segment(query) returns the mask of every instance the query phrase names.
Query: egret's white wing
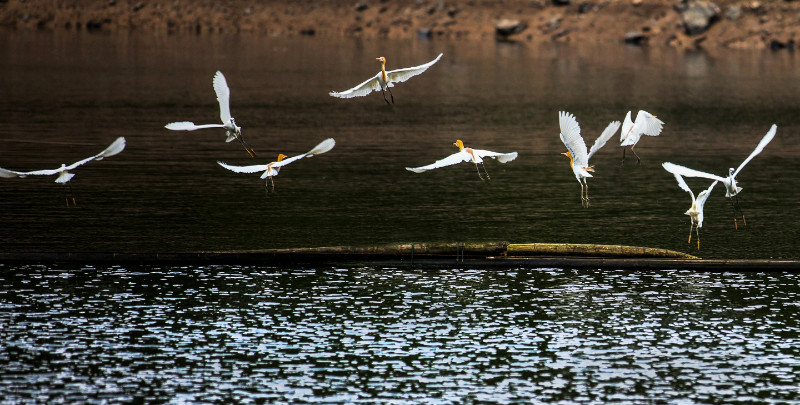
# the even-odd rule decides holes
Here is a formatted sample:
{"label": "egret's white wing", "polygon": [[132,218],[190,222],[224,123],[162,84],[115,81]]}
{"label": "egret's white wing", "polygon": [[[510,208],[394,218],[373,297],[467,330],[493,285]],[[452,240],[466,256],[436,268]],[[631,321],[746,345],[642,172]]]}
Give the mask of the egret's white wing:
{"label": "egret's white wing", "polygon": [[328,94],[335,97],[344,98],[351,98],[355,97],[364,96],[372,92],[380,89],[380,85],[379,78],[382,72],[380,72],[373,77],[350,89],[341,92],[337,92],[333,91]]}
{"label": "egret's white wing", "polygon": [[767,144],[773,139],[776,133],[777,127],[774,123],[768,132],[762,139],[754,150],[739,166],[734,173],[734,177],[749,161],[762,151]]}
{"label": "egret's white wing", "polygon": [[251,173],[262,172],[267,170],[268,165],[264,164],[265,165],[259,165],[239,166],[229,165],[223,162],[219,161],[217,163],[224,168],[237,173]]}
{"label": "egret's white wing", "polygon": [[620,137],[620,143],[624,142],[626,138],[629,134],[633,128],[634,123],[631,119],[631,111],[628,111],[626,115],[622,125],[622,129]]}
{"label": "egret's white wing", "polygon": [[673,173],[671,172],[677,181],[680,188],[689,193],[691,197],[692,201],[695,201],[695,195],[686,183],[681,175],[677,173]]}
{"label": "egret's white wing", "polygon": [[712,190],[717,183],[717,181],[714,181],[711,186],[707,189],[699,193],[698,198],[697,196],[696,204],[698,212],[698,220],[697,227],[702,227],[703,220],[704,216],[703,212],[705,203],[709,196]]}
{"label": "egret's white wing", "polygon": [[230,91],[224,76],[220,71],[217,71],[213,79],[213,87],[217,96],[220,108],[220,118],[223,124],[226,124],[230,122],[231,116],[229,104]]}
{"label": "egret's white wing", "polygon": [[654,115],[642,110],[638,112],[634,126],[636,131],[649,136],[658,136],[662,131],[664,123]]}
{"label": "egret's white wing", "polygon": [[597,139],[589,151],[587,156],[587,160],[591,158],[598,150],[604,146],[607,142],[616,132],[620,128],[621,124],[619,121],[613,121],[608,125]]}
{"label": "egret's white wing", "polygon": [[431,164],[424,166],[413,168],[406,167],[407,170],[417,173],[421,173],[425,171],[452,165],[464,162],[470,161],[471,157],[469,153],[463,150],[458,152],[439,160]]}
{"label": "egret's white wing", "polygon": [[642,134],[652,136],[656,136],[660,134],[663,128],[664,123],[655,116],[645,111],[640,110],[634,123],[633,126],[620,146],[626,146],[635,145],[639,140]]}
{"label": "egret's white wing", "polygon": [[24,172],[20,172],[6,169],[0,168],[0,177],[6,178],[23,177],[26,175]]}
{"label": "egret's white wing", "polygon": [[698,208],[698,210],[702,211],[704,205],[710,194],[712,190],[718,182],[719,181],[714,181],[709,188],[699,193],[698,197],[697,197],[696,201]]}
{"label": "egret's white wing", "polygon": [[165,128],[172,130],[180,130],[193,131],[198,129],[211,128],[224,128],[224,125],[220,124],[211,124],[197,125],[192,122],[184,121],[182,122],[173,122],[166,125],[165,124]]}
{"label": "egret's white wing", "polygon": [[704,172],[678,165],[668,162],[662,164],[663,168],[673,174],[680,174],[681,176],[692,177],[698,177],[707,178],[713,180],[721,181],[725,182],[725,178],[719,176]]}
{"label": "egret's white wing", "polygon": [[15,173],[20,177],[24,177],[30,175],[53,175],[58,174],[61,172],[61,168],[57,169],[49,169],[39,170],[27,172],[13,172]]}
{"label": "egret's white wing", "polygon": [[506,163],[512,161],[517,158],[518,154],[517,152],[505,153],[501,153],[485,150],[473,149],[473,153],[482,158],[486,157],[490,157],[496,159],[501,163]]}
{"label": "egret's white wing", "polygon": [[305,154],[309,156],[312,156],[328,152],[335,146],[335,142],[333,138],[328,138],[313,148],[313,149]]}
{"label": "egret's white wing", "polygon": [[407,80],[412,77],[422,73],[426,70],[431,66],[440,60],[443,55],[441,52],[435,59],[425,64],[413,67],[399,69],[388,71],[387,74],[390,83],[393,82],[399,83]]}
{"label": "egret's white wing", "polygon": [[113,156],[123,151],[126,145],[125,137],[118,137],[114,142],[101,152],[93,156],[76,162],[70,165],[65,167],[65,170],[71,170],[79,166],[89,162],[93,160],[102,160],[103,158]]}
{"label": "egret's white wing", "polygon": [[588,165],[588,158],[587,149],[584,141],[580,134],[580,127],[577,121],[573,115],[564,111],[559,111],[559,123],[561,134],[561,139],[573,158],[573,164],[583,167]]}

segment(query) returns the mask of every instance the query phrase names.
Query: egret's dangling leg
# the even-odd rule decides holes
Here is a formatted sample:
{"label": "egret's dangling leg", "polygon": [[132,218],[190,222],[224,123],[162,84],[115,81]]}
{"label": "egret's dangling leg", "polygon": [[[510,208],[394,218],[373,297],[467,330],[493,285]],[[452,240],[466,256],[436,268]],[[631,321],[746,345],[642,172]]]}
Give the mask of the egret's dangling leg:
{"label": "egret's dangling leg", "polygon": [[238,139],[240,143],[244,148],[251,158],[255,158],[257,157],[255,151],[245,142],[241,136],[237,136],[236,138]]}
{"label": "egret's dangling leg", "polygon": [[635,145],[632,145],[631,148],[632,153],[636,156],[637,160],[637,164],[640,164],[641,160],[640,159],[636,153],[634,149]]}
{"label": "egret's dangling leg", "polygon": [[[381,91],[382,90],[383,97],[385,101],[388,104],[386,105],[390,105],[394,102],[392,100],[392,103],[388,102],[390,101],[385,97],[385,91],[382,87]],[[391,96],[391,91],[390,94]],[[393,98],[391,99],[393,100]]]}
{"label": "egret's dangling leg", "polygon": [[387,90],[389,91],[392,103],[393,104],[394,104],[394,100],[392,92],[390,87],[387,86]]}
{"label": "egret's dangling leg", "polygon": [[623,149],[622,160],[621,164],[624,165],[626,152],[627,147],[625,146],[623,146]]}
{"label": "egret's dangling leg", "polygon": [[479,177],[482,181],[486,181],[485,180],[481,174],[480,170],[479,165],[478,163],[475,163],[477,173]]}
{"label": "egret's dangling leg", "polygon": [[483,163],[481,163],[481,167],[482,167],[486,176],[486,179],[490,179],[490,177],[488,173],[485,168],[485,164]]}
{"label": "egret's dangling leg", "polygon": [[735,204],[734,213],[734,217],[735,219],[736,215],[735,209],[738,208],[739,212],[740,213],[741,213],[743,224],[745,227],[746,225],[746,221],[740,204],[738,200],[738,193],[735,197]]}

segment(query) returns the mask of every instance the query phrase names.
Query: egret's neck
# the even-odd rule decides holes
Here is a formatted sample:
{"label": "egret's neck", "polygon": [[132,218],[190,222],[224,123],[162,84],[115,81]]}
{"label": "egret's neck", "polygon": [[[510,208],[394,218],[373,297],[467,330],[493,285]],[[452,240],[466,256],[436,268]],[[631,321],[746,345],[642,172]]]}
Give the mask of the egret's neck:
{"label": "egret's neck", "polygon": [[574,162],[573,157],[570,152],[567,152],[563,154],[568,157],[570,161],[570,167],[573,168],[574,168]]}
{"label": "egret's neck", "polygon": [[384,82],[388,82],[388,77],[385,68],[385,64],[386,64],[385,60],[382,60],[381,63],[381,72],[382,78]]}

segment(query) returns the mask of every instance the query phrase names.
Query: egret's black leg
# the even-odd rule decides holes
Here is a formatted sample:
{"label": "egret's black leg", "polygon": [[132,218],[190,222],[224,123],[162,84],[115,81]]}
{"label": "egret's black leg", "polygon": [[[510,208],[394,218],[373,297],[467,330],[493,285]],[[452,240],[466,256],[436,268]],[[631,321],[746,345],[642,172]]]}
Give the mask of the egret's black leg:
{"label": "egret's black leg", "polygon": [[634,155],[636,156],[637,160],[637,164],[640,164],[640,159],[638,155],[636,153],[634,149],[635,145],[633,145],[632,147],[631,145],[631,150]]}

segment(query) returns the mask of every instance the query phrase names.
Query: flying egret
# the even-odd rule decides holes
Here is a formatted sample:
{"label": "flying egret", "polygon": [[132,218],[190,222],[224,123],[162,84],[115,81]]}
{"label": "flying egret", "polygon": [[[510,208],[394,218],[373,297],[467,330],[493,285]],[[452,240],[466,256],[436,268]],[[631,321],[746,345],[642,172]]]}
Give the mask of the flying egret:
{"label": "flying egret", "polygon": [[[23,178],[32,175],[58,175],[55,182],[64,185],[66,205],[69,206],[70,199],[67,195],[67,185],[69,188],[69,194],[72,195],[71,185],[68,183],[75,175],[69,171],[74,169],[93,160],[101,160],[107,157],[113,156],[124,150],[126,142],[124,137],[119,137],[114,142],[101,152],[95,155],[68,165],[62,164],[60,168],[51,170],[41,170],[26,172],[21,172],[0,168],[0,177],[9,178],[18,177]],[[73,195],[71,198],[73,205],[77,204]]]}
{"label": "flying egret", "polygon": [[635,152],[634,148],[642,135],[657,136],[661,133],[664,123],[654,115],[639,109],[635,122],[631,121],[631,111],[628,112],[623,122],[620,140],[623,151],[623,156],[622,161],[624,165],[625,151],[628,145],[637,159],[637,163],[640,163],[640,159]]}
{"label": "flying egret", "polygon": [[615,121],[611,122],[597,139],[591,148],[588,152],[584,141],[580,134],[580,127],[575,117],[571,114],[564,111],[559,111],[560,138],[568,150],[568,152],[561,153],[570,159],[570,165],[577,179],[581,186],[581,198],[583,207],[589,207],[588,186],[586,178],[593,177],[589,172],[593,172],[594,168],[588,164],[589,159],[603,146],[620,127],[620,121]]}
{"label": "flying egret", "polygon": [[483,158],[488,157],[496,159],[501,163],[506,163],[512,161],[517,158],[518,152],[505,153],[501,153],[465,147],[461,140],[458,140],[452,144],[459,148],[459,152],[453,154],[440,160],[428,165],[414,168],[406,167],[407,170],[418,173],[442,167],[453,165],[458,163],[470,161],[475,164],[480,179],[484,180],[478,167],[478,163],[482,166],[487,179],[490,178],[483,163]]}
{"label": "flying egret", "polygon": [[389,91],[392,105],[394,102],[393,95],[390,88],[394,86],[394,83],[401,83],[423,72],[440,60],[443,55],[441,52],[435,59],[427,63],[418,66],[387,71],[385,70],[386,60],[383,56],[376,58],[381,64],[381,71],[373,77],[350,89],[340,92],[333,91],[329,93],[332,96],[342,98],[350,98],[354,97],[365,96],[373,91],[380,89],[387,104],[390,104],[385,95],[385,90]]}
{"label": "flying egret", "polygon": [[211,128],[225,128],[227,137],[226,142],[230,142],[237,139],[250,156],[254,158],[256,157],[255,151],[244,141],[241,132],[241,127],[237,126],[233,117],[231,116],[229,103],[230,97],[230,90],[223,74],[218,70],[213,79],[213,87],[216,93],[220,109],[220,117],[222,124],[211,124],[197,125],[190,121],[173,122],[166,125],[165,128],[172,130],[178,130],[193,131],[198,129]]}
{"label": "flying egret", "polygon": [[221,161],[216,162],[221,166],[236,173],[250,173],[263,172],[260,178],[266,180],[265,187],[269,192],[269,183],[272,182],[272,190],[274,191],[275,188],[273,176],[277,176],[282,167],[305,157],[310,157],[330,151],[335,146],[335,142],[333,138],[328,138],[320,143],[311,150],[305,153],[289,158],[283,154],[278,155],[277,160],[264,165],[237,166],[229,165]]}
{"label": "flying egret", "polygon": [[667,162],[663,164],[666,169],[673,173],[677,173],[683,176],[690,177],[701,177],[722,182],[726,189],[726,197],[736,199],[732,201],[733,207],[735,228],[738,229],[738,224],[736,214],[737,207],[742,216],[743,224],[746,225],[746,221],[738,201],[738,195],[743,189],[737,185],[735,178],[745,165],[763,150],[768,143],[773,139],[776,133],[777,127],[774,123],[770,129],[761,140],[753,151],[736,169],[730,167],[727,177],[723,177],[677,165]]}
{"label": "flying egret", "polygon": [[699,228],[701,228],[703,224],[703,209],[706,201],[712,190],[719,181],[715,180],[708,189],[702,191],[696,197],[679,173],[673,171],[676,165],[674,165],[668,162],[661,164],[667,171],[673,174],[677,181],[680,188],[684,190],[690,194],[692,201],[691,208],[684,213],[689,216],[691,221],[688,242],[686,243],[691,243],[692,233],[692,227],[695,231],[697,236],[697,248],[700,249],[700,245]]}

